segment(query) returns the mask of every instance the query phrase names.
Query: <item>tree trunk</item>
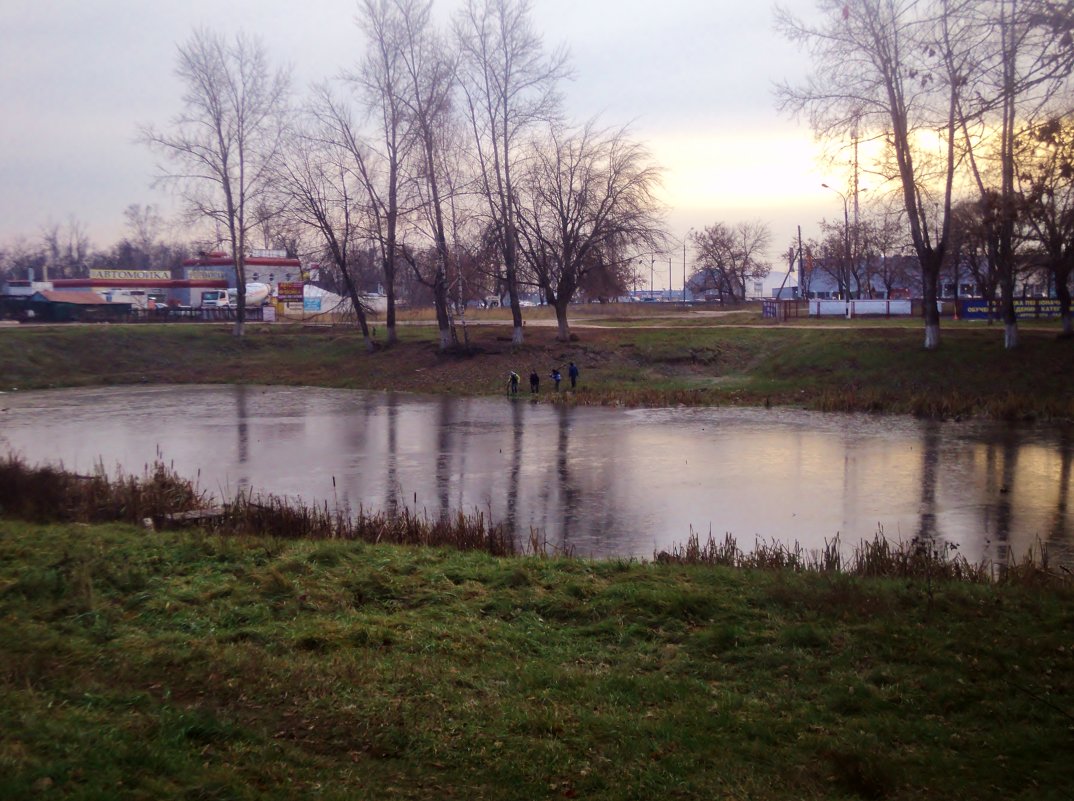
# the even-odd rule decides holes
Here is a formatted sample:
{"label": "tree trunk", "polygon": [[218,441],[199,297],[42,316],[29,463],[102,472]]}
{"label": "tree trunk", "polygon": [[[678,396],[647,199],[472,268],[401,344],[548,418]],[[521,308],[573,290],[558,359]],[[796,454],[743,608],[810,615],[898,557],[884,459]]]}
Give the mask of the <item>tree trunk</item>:
{"label": "tree trunk", "polygon": [[1071,306],[1071,295],[1069,287],[1070,270],[1056,270],[1054,274],[1056,294],[1059,301],[1062,326],[1060,338],[1065,339],[1074,338],[1074,325],[1072,325]]}
{"label": "tree trunk", "polygon": [[924,346],[926,350],[937,350],[940,345],[940,317],[938,305],[938,296],[939,258],[933,256],[926,261],[922,259],[923,314],[925,325],[925,341]]}
{"label": "tree trunk", "polygon": [[517,283],[513,281],[508,281],[508,288],[509,298],[512,314],[513,328],[512,345],[521,345],[523,342],[523,321],[517,288]]}
{"label": "tree trunk", "polygon": [[1002,316],[1005,328],[1004,333],[1004,349],[1012,349],[1018,346],[1017,319],[1014,304],[1014,283],[1013,268],[1010,268],[1001,281],[1002,297],[1001,303],[1002,307]]}
{"label": "tree trunk", "polygon": [[372,352],[374,348],[366,315],[361,303],[359,294],[350,274],[349,268],[337,258],[337,264],[344,279],[346,290],[350,298],[355,311],[364,340],[366,344],[367,351]]}
{"label": "tree trunk", "polygon": [[389,257],[385,262],[384,268],[386,301],[387,305],[386,314],[387,342],[389,346],[396,344],[398,340],[397,334],[396,311],[395,282],[395,267],[393,259]]}
{"label": "tree trunk", "polygon": [[1016,323],[1005,323],[1004,344],[1005,349],[1013,349],[1018,347],[1018,327]]}
{"label": "tree trunk", "polygon": [[568,302],[556,302],[555,307],[558,327],[557,340],[563,342],[568,342],[570,339],[570,334],[569,325],[567,317],[568,307]]}
{"label": "tree trunk", "polygon": [[396,318],[396,306],[394,288],[390,283],[386,288],[387,302],[386,324],[387,328],[387,345],[395,345],[398,341]]}

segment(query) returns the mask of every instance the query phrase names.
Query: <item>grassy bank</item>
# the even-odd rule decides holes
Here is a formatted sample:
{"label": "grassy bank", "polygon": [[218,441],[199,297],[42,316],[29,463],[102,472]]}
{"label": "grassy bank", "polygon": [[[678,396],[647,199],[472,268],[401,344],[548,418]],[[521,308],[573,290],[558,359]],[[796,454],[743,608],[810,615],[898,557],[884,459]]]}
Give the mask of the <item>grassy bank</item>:
{"label": "grassy bank", "polygon": [[1007,353],[995,328],[965,322],[947,327],[939,352],[922,351],[920,329],[904,325],[856,327],[836,323],[831,327],[734,326],[654,319],[632,328],[604,315],[600,327],[577,327],[578,342],[558,343],[552,328],[529,325],[524,346],[512,347],[509,327],[485,322],[467,326],[468,348],[450,354],[438,354],[431,327],[403,326],[399,345],[367,354],[359,337],[350,329],[253,325],[244,340],[234,340],[227,325],[21,327],[0,329],[0,389],[135,383],[271,383],[479,395],[502,393],[508,369],[526,376],[534,368],[543,376],[544,399],[552,399],[547,372],[572,360],[583,370],[580,391],[555,397],[561,403],[660,405],[786,404],[824,410],[900,412],[935,417],[976,415],[1012,419],[1031,418],[1074,419],[1074,349],[1048,329],[1023,331],[1021,348]]}
{"label": "grassy bank", "polygon": [[479,553],[363,544],[146,532],[124,524],[29,524],[0,518],[0,797],[89,799],[400,798],[698,798],[783,799],[1070,798],[1074,765],[1065,755],[1074,722],[1073,599],[1064,587],[853,579],[846,576],[669,565],[494,557]]}

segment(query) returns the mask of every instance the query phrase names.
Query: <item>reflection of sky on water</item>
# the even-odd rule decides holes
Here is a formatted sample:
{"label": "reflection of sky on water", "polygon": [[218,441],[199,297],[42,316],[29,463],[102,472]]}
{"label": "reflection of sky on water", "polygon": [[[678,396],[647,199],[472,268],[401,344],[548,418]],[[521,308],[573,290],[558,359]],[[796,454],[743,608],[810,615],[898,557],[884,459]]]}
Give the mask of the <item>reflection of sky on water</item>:
{"label": "reflection of sky on water", "polygon": [[905,540],[922,533],[957,541],[968,558],[1022,553],[1041,539],[1065,562],[1071,563],[1071,465],[1074,443],[1068,433],[988,424],[949,424],[903,418],[826,415],[785,410],[711,409],[620,410],[555,407],[522,400],[435,398],[317,389],[241,387],[125,388],[12,393],[0,396],[0,447],[25,455],[31,462],[54,461],[84,473],[98,461],[136,473],[160,454],[182,474],[197,478],[204,489],[227,496],[240,487],[375,510],[409,506],[433,515],[478,509],[527,538],[532,530],[578,554],[647,556],[684,540],[692,530],[721,537],[728,531],[746,548],[758,539],[819,548],[838,533],[845,545],[869,538],[882,526],[887,537]]}

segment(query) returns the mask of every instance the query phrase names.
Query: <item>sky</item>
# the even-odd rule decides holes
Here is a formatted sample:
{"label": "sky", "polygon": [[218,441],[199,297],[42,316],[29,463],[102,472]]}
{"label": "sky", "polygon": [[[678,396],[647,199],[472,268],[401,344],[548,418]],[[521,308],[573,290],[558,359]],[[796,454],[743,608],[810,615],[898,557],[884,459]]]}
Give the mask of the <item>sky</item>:
{"label": "sky", "polygon": [[[180,109],[182,88],[174,73],[177,46],[199,25],[227,33],[241,31],[259,38],[276,64],[292,66],[295,95],[357,63],[363,45],[355,23],[356,0],[13,0],[2,0],[0,14],[0,247],[17,239],[38,240],[44,227],[77,219],[96,247],[106,247],[127,233],[123,212],[130,204],[152,204],[166,211],[177,206],[165,189],[153,185],[159,157],[136,140],[142,126],[166,127]],[[816,233],[818,220],[842,216],[842,199],[821,185],[845,186],[846,178],[823,164],[809,127],[777,111],[773,88],[777,80],[799,81],[809,69],[795,47],[774,32],[772,3],[737,0],[532,0],[534,24],[548,47],[566,45],[575,77],[563,86],[569,115],[580,122],[595,117],[610,126],[629,124],[632,135],[645,142],[664,171],[663,196],[669,233],[681,240],[689,230],[718,222],[763,221],[772,230],[774,272],[785,270],[779,259],[801,224],[805,237]],[[802,16],[812,13],[812,0],[784,0],[783,5]],[[455,0],[436,0],[437,13],[446,20],[457,4]]]}

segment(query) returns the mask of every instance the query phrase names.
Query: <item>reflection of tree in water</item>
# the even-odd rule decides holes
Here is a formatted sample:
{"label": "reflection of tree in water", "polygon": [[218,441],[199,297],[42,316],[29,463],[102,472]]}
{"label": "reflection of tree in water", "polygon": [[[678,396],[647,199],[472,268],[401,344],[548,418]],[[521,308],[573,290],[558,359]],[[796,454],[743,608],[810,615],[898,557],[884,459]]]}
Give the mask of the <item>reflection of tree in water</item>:
{"label": "reflection of tree in water", "polygon": [[[615,550],[622,534],[622,510],[606,500],[612,496],[610,485],[613,481],[615,459],[603,448],[614,448],[615,438],[588,438],[580,445],[573,441],[573,422],[578,409],[563,405],[555,407],[557,434],[555,440],[556,453],[541,461],[548,465],[539,498],[539,516],[544,526],[543,533],[556,548],[571,553],[580,539],[586,543],[586,553],[577,553],[583,557],[592,552],[607,552]],[[601,448],[601,453],[594,453],[592,448]]]}
{"label": "reflection of tree in water", "polygon": [[[237,461],[239,465],[247,465],[249,461],[248,398],[248,389],[246,385],[239,384],[234,387],[237,421]],[[249,487],[250,483],[249,475],[244,469],[237,479],[238,487],[244,489]]]}
{"label": "reflection of tree in water", "polygon": [[[988,443],[986,461],[987,470],[985,516],[984,524],[986,533],[995,543],[995,561],[1003,565],[1011,556],[1010,543],[1013,521],[1012,499],[1014,494],[1014,482],[1019,446],[1019,433],[1013,426],[1004,426],[999,441],[992,440]],[[989,501],[996,498],[994,505]]]}
{"label": "reflection of tree in water", "polygon": [[1049,525],[1046,544],[1050,546],[1058,546],[1064,549],[1070,549],[1070,532],[1068,526],[1068,498],[1070,493],[1072,466],[1074,462],[1074,437],[1068,427],[1063,427],[1060,431],[1057,447],[1060,458],[1060,473],[1058,485],[1058,495],[1056,509],[1051,524]]}
{"label": "reflection of tree in water", "polygon": [[556,461],[556,472],[559,488],[559,497],[562,516],[560,539],[560,547],[566,552],[571,546],[572,525],[576,518],[576,509],[582,493],[572,480],[568,450],[570,442],[570,421],[571,409],[565,405],[558,405],[557,410],[558,434],[558,445]]}
{"label": "reflection of tree in water", "polygon": [[939,535],[937,527],[937,506],[936,501],[940,454],[941,432],[939,421],[925,421],[922,439],[923,450],[921,475],[922,479],[919,526],[916,539],[922,543],[933,543]]}
{"label": "reflection of tree in water", "polygon": [[[380,408],[380,400],[372,394],[360,394],[346,398],[346,403],[341,403],[339,417],[346,424],[339,429],[336,449],[357,463],[369,460],[371,421],[376,418]],[[342,499],[335,497],[335,503],[342,501],[344,508],[350,508],[352,491],[359,499],[363,497],[365,488],[355,475],[351,480],[353,485],[344,484]],[[336,477],[332,476],[333,493],[336,493]]]}
{"label": "reflection of tree in water", "polygon": [[512,445],[506,503],[506,514],[504,522],[510,531],[514,532],[516,537],[520,535],[518,527],[518,501],[522,462],[524,426],[524,413],[523,404],[519,402],[511,402]]}
{"label": "reflection of tree in water", "polygon": [[400,498],[402,491],[398,475],[398,431],[399,401],[395,393],[390,393],[387,398],[386,411],[387,428],[386,461],[385,509],[388,514],[393,516],[399,513]]}
{"label": "reflection of tree in water", "polygon": [[436,469],[435,477],[440,519],[447,519],[451,514],[450,502],[452,427],[454,420],[454,412],[457,402],[451,396],[444,395],[439,398],[438,409],[437,432]]}

